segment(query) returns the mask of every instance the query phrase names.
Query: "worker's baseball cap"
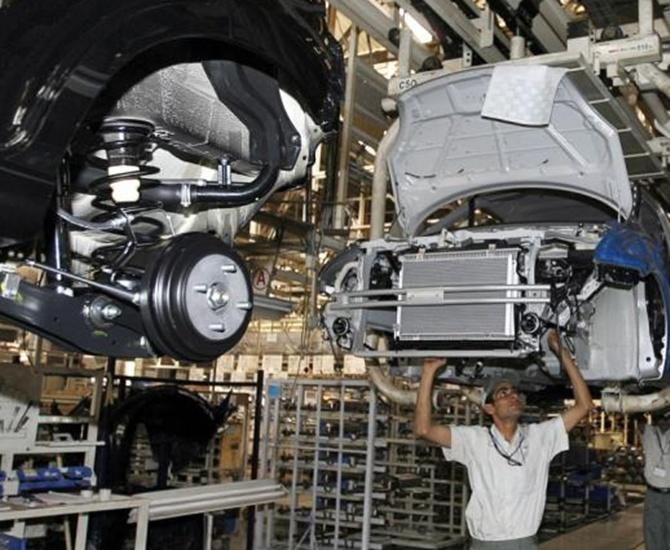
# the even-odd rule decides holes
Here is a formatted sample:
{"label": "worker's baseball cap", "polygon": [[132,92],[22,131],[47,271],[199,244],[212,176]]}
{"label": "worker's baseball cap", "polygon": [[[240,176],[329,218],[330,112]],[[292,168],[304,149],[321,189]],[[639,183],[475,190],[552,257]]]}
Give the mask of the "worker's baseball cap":
{"label": "worker's baseball cap", "polygon": [[505,385],[510,385],[517,389],[517,383],[510,377],[504,377],[492,377],[487,380],[483,387],[482,397],[481,404],[482,406],[488,403],[492,402],[494,393],[500,386]]}

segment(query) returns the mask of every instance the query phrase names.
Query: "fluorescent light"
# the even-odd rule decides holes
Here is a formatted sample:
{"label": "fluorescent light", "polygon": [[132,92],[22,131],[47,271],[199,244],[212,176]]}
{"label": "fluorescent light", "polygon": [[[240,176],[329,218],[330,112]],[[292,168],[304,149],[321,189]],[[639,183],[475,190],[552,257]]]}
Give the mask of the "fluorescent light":
{"label": "fluorescent light", "polygon": [[409,13],[405,12],[404,15],[405,22],[418,42],[422,44],[430,43],[434,40],[432,33],[428,30],[416,19]]}

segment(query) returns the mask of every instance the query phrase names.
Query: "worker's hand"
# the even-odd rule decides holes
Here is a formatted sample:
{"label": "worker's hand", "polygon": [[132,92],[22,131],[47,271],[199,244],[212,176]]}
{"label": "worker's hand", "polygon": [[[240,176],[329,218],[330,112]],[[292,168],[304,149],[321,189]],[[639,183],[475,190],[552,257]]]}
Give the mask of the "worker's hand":
{"label": "worker's hand", "polygon": [[434,374],[444,367],[447,363],[446,359],[442,358],[429,358],[424,361],[423,368],[424,373],[429,374]]}
{"label": "worker's hand", "polygon": [[547,342],[550,348],[554,354],[559,358],[562,350],[566,348],[561,343],[560,337],[556,330],[552,329],[547,333]]}
{"label": "worker's hand", "polygon": [[553,329],[547,333],[547,343],[552,351],[558,359],[563,370],[569,373],[568,371],[577,370],[575,359],[567,346],[562,342],[559,333]]}

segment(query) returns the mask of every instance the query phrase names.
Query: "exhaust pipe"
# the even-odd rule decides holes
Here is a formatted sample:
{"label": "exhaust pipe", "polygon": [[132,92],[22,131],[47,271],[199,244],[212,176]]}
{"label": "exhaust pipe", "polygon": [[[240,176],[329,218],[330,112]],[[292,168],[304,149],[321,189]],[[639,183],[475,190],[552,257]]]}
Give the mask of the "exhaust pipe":
{"label": "exhaust pipe", "polygon": [[[391,378],[387,376],[383,370],[387,363],[385,359],[381,358],[368,358],[366,361],[366,366],[369,379],[379,392],[389,400],[402,406],[413,406],[416,404],[417,392],[413,390],[403,390],[395,386]],[[380,351],[388,351],[388,346],[386,338],[381,338],[375,335],[370,335],[367,340],[367,343],[371,348]]]}
{"label": "exhaust pipe", "polygon": [[643,395],[627,395],[619,392],[604,390],[601,399],[601,403],[604,410],[609,413],[614,412],[627,414],[632,413],[641,413],[659,410],[670,406],[670,386],[654,393]]}
{"label": "exhaust pipe", "polygon": [[[386,360],[381,358],[368,358],[366,361],[366,366],[369,379],[378,391],[390,401],[402,406],[415,406],[417,398],[417,390],[403,390],[395,386],[392,379],[383,371],[386,364]],[[462,386],[459,391],[470,401],[478,406],[482,405],[483,389],[476,387],[466,387]],[[379,351],[384,351],[388,350],[386,338],[380,338],[376,335],[372,335],[368,338],[367,342],[370,347]],[[433,396],[434,403],[439,392],[435,390]]]}

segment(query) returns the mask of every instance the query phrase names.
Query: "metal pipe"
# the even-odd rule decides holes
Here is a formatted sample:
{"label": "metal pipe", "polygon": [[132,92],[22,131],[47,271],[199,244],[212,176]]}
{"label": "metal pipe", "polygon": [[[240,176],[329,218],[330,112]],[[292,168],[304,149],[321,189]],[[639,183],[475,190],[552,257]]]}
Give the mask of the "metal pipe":
{"label": "metal pipe", "polygon": [[670,76],[669,76],[657,66],[651,63],[643,63],[645,64],[636,65],[635,70],[640,76],[651,83],[651,84],[668,97],[670,97]]}
{"label": "metal pipe", "polygon": [[622,393],[608,392],[603,392],[601,399],[603,409],[607,412],[631,413],[648,412],[666,408],[670,405],[670,387],[666,387],[660,391],[644,395],[627,395]]}
{"label": "metal pipe", "polygon": [[218,381],[192,380],[187,380],[173,379],[167,380],[163,378],[136,376],[116,375],[114,380],[120,380],[134,382],[140,382],[144,383],[149,382],[156,382],[162,384],[170,383],[170,385],[207,386],[218,386],[246,388],[257,388],[257,382]]}
{"label": "metal pipe", "polygon": [[[262,414],[262,406],[264,383],[264,372],[262,369],[257,371],[256,389],[254,407],[254,425],[251,464],[251,479],[255,481],[258,477],[260,448],[260,437]],[[247,510],[247,550],[254,550],[254,542],[256,515],[256,506],[250,506]]]}
{"label": "metal pipe", "polygon": [[251,479],[254,480],[258,478],[260,443],[260,438],[262,410],[263,410],[262,406],[264,383],[264,372],[262,369],[257,371],[256,389],[254,407],[254,425],[251,463]]}
{"label": "metal pipe", "polygon": [[[405,349],[406,350],[378,351],[358,351],[356,355],[363,358],[381,358],[385,359],[390,357],[397,358],[403,357],[424,358],[446,357],[465,358],[482,358],[482,350],[444,349],[424,349],[420,350],[414,349]],[[518,358],[527,357],[531,352],[522,350],[499,349],[486,351],[486,357],[491,358]]]}
{"label": "metal pipe", "polygon": [[371,240],[383,238],[384,234],[384,223],[386,211],[386,198],[387,184],[389,175],[387,161],[390,149],[394,143],[399,131],[399,122],[397,119],[389,128],[379,144],[376,153],[372,185],[371,210],[370,235]]}
{"label": "metal pipe", "polygon": [[520,59],[525,57],[525,52],[526,46],[524,37],[516,35],[511,38],[510,47],[510,59],[513,60]]}
{"label": "metal pipe", "polygon": [[653,92],[643,92],[642,97],[658,123],[664,126],[670,121],[670,117],[657,93]]}
{"label": "metal pipe", "polygon": [[519,298],[507,297],[505,298],[483,298],[461,299],[449,299],[436,302],[412,302],[400,300],[374,302],[370,301],[359,303],[333,304],[330,307],[332,311],[359,309],[380,309],[392,307],[433,307],[458,305],[505,304],[535,304],[550,303],[550,298]]}
{"label": "metal pipe", "polygon": [[280,486],[273,491],[267,491],[263,493],[252,493],[249,495],[241,495],[232,497],[224,496],[217,498],[209,498],[194,502],[186,502],[177,504],[155,505],[150,505],[150,520],[158,520],[197,514],[206,512],[212,510],[219,511],[229,509],[241,508],[249,505],[254,506],[260,504],[265,504],[276,501],[286,496],[286,492]]}
{"label": "metal pipe", "polygon": [[343,470],[342,466],[344,446],[345,404],[345,386],[341,384],[339,394],[339,419],[337,465],[336,481],[335,518],[335,534],[333,542],[333,550],[338,550],[340,547],[340,524],[342,517],[341,509],[342,499],[342,480]]}
{"label": "metal pipe", "polygon": [[[366,358],[366,364],[368,376],[371,382],[377,390],[389,400],[400,405],[407,406],[415,406],[418,393],[414,390],[403,390],[395,386],[390,377],[384,373],[383,368],[386,364],[386,359],[380,357],[375,359],[371,358]],[[461,387],[459,391],[470,401],[481,406],[483,393],[481,388],[469,387]],[[368,344],[376,347],[379,352],[387,351],[388,346],[385,338],[380,338],[376,336],[370,336],[368,339]],[[378,340],[375,345],[374,339]]]}
{"label": "metal pipe", "polygon": [[334,223],[334,229],[343,229],[345,225],[345,205],[348,193],[349,157],[351,146],[353,119],[355,104],[355,89],[359,27],[353,23],[350,30],[349,55],[346,72],[345,96],[342,111],[341,147],[340,147]]}
{"label": "metal pipe", "polygon": [[463,395],[470,401],[475,404],[479,406],[483,406],[483,398],[484,396],[483,389],[478,387],[461,387],[460,390]]}
{"label": "metal pipe", "polygon": [[135,304],[139,304],[139,293],[134,293],[101,283],[61,270],[27,259],[24,263],[29,266],[37,268],[47,272],[57,274],[61,276],[84,284],[121,300]]}
{"label": "metal pipe", "polygon": [[664,106],[660,98],[656,92],[645,92],[641,94],[644,101],[654,117],[654,126],[658,132],[667,138],[670,138],[670,116]]}
{"label": "metal pipe", "polygon": [[391,295],[404,295],[413,292],[421,291],[424,292],[440,292],[449,293],[472,292],[516,291],[550,291],[552,286],[539,284],[533,285],[517,284],[519,285],[504,285],[455,285],[435,287],[393,288],[387,289],[371,289],[367,290],[335,293],[335,297],[345,296],[349,298],[358,297],[369,297]]}
{"label": "metal pipe", "polygon": [[[401,405],[414,406],[416,402],[417,395],[416,391],[402,390],[396,387],[390,378],[384,373],[383,368],[386,364],[386,358],[378,358],[376,359],[366,359],[366,365],[368,376],[371,382],[381,394],[391,401]],[[367,338],[367,343],[371,348],[376,349],[382,353],[388,350],[388,344],[385,338],[381,338],[376,335],[372,335]]]}
{"label": "metal pipe", "polygon": [[[69,271],[70,267],[69,241],[69,235],[68,228],[58,216],[55,222],[55,227],[53,239],[53,264],[57,269],[62,270]],[[60,171],[60,175],[57,181],[57,209],[65,211],[65,205],[69,206],[70,177],[68,161],[64,158],[61,164]],[[58,275],[56,278],[60,286],[62,283],[62,276]]]}
{"label": "metal pipe", "polygon": [[[320,445],[321,435],[321,426],[323,394],[323,386],[319,383],[317,392],[316,403],[315,437],[314,438],[315,444],[313,448],[307,448],[311,451],[312,449],[314,458],[312,468],[312,511],[311,509],[312,518],[316,518],[317,512],[318,495],[317,492],[319,485],[319,466],[322,455],[321,453],[322,449]],[[317,541],[316,520],[310,523],[310,550],[317,550]],[[300,449],[297,446],[296,450]]]}
{"label": "metal pipe", "polygon": [[376,408],[377,398],[375,389],[372,387],[368,396],[369,402],[368,418],[367,441],[367,450],[365,472],[363,507],[363,523],[361,539],[361,550],[369,550],[370,546],[371,529],[372,517],[373,513],[372,506],[372,498],[374,479],[374,467],[376,446],[375,445],[376,434],[377,414]]}
{"label": "metal pipe", "polygon": [[400,36],[398,56],[398,77],[406,77],[411,75],[411,59],[412,33],[403,20],[403,24],[400,30]]}
{"label": "metal pipe", "polygon": [[411,406],[415,405],[417,396],[416,391],[406,390],[401,390],[394,385],[389,377],[383,373],[382,366],[386,361],[382,359],[367,359],[366,362],[367,371],[369,379],[379,392],[392,402],[402,405]]}
{"label": "metal pipe", "polygon": [[[294,453],[293,457],[292,474],[291,480],[290,515],[288,539],[289,545],[293,546],[296,533],[297,525],[298,492],[297,489],[299,466],[298,453]],[[300,386],[298,389],[298,393],[295,411],[296,415],[295,426],[295,432],[293,438],[293,446],[299,445],[300,439],[299,439],[302,426],[302,412],[304,393],[304,387]]]}

